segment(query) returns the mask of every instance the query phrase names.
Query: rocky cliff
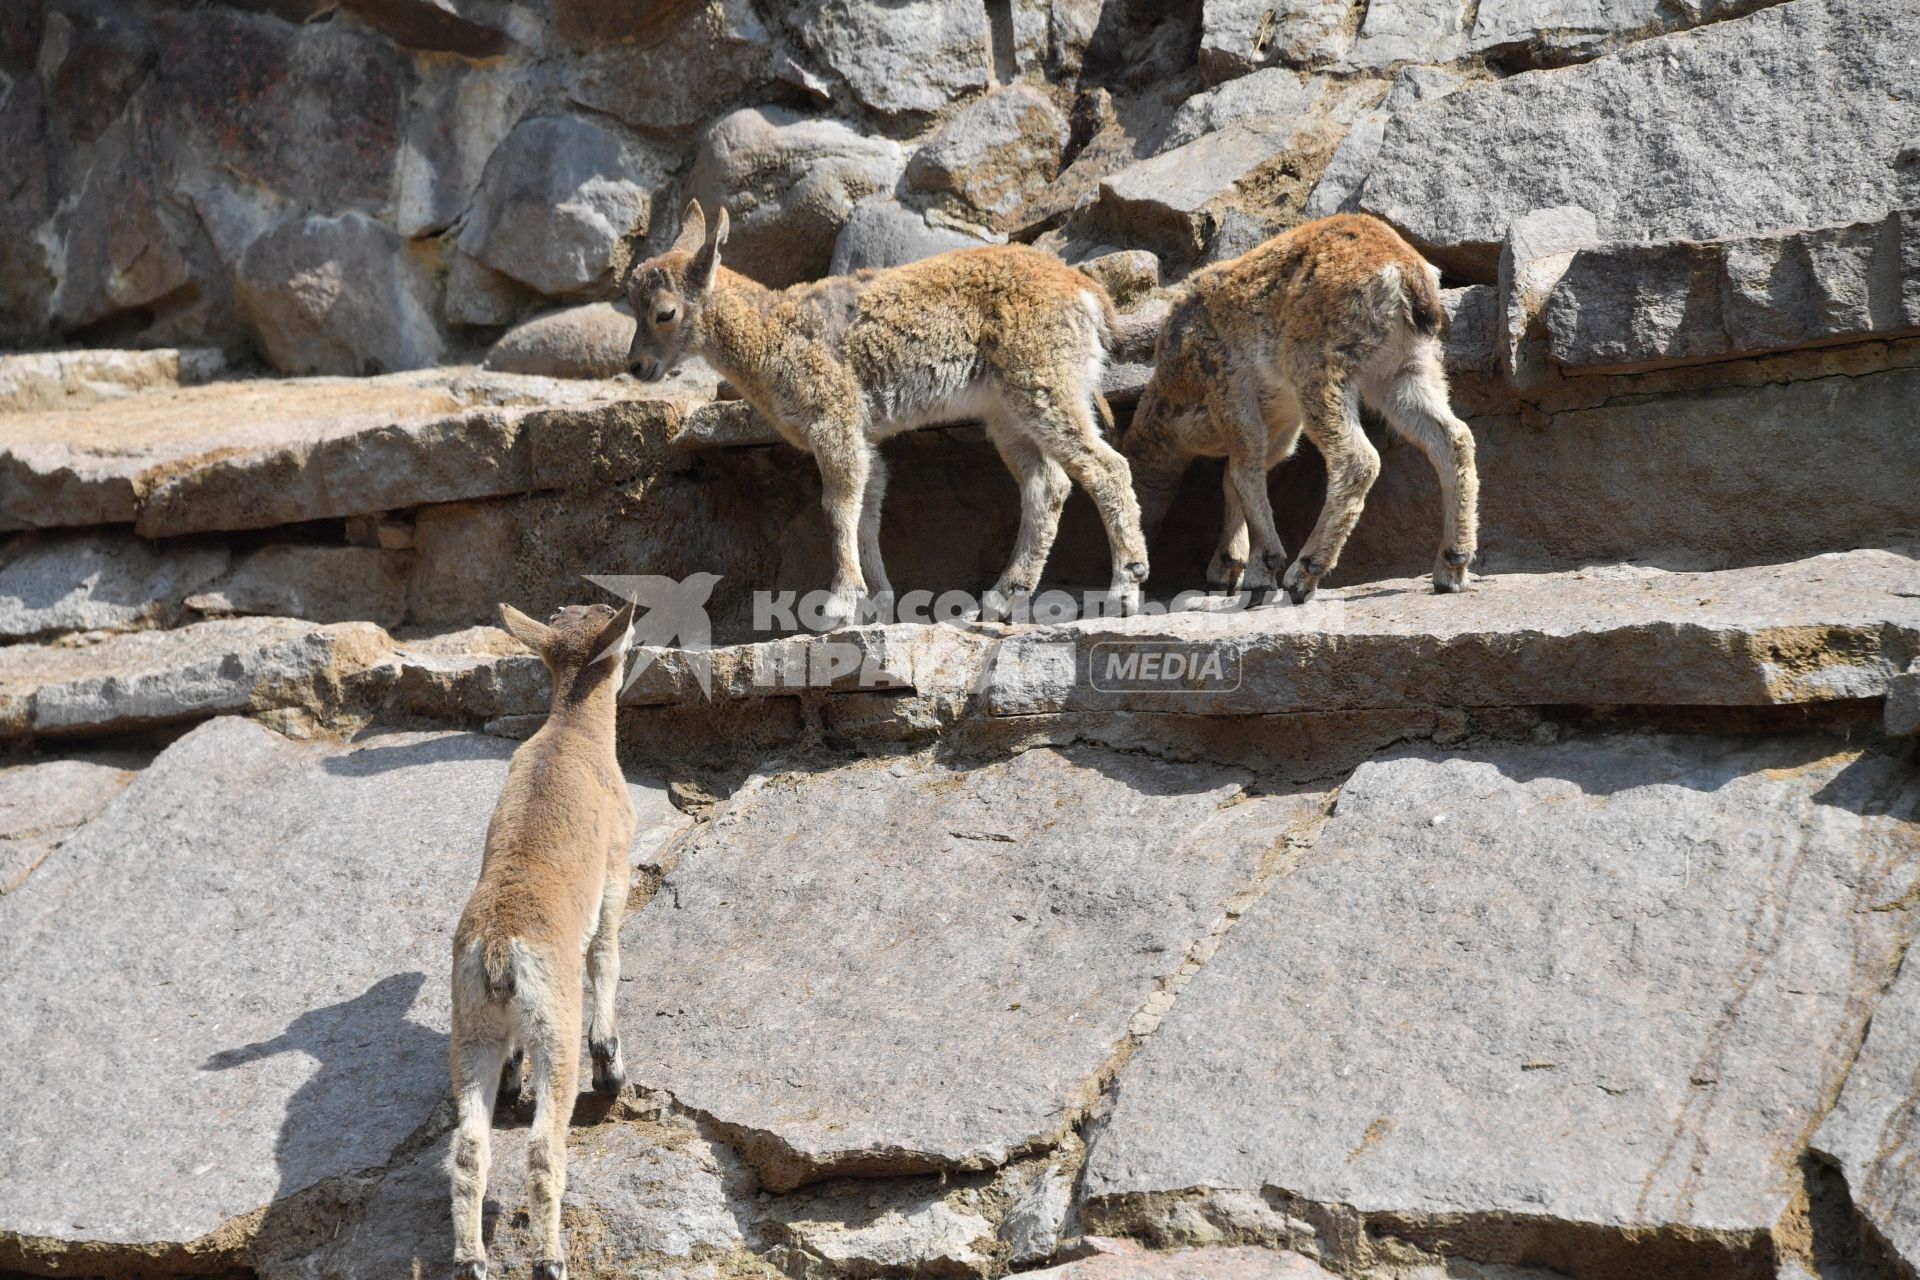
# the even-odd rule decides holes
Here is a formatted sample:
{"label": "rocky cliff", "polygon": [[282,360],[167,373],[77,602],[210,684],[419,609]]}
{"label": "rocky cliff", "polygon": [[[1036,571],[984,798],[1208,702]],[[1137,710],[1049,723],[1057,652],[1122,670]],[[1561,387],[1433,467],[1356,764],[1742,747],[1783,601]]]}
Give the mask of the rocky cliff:
{"label": "rocky cliff", "polygon": [[[1920,974],[1903,965],[1920,913],[1920,4],[1910,0],[1255,0],[540,0],[14,0],[0,9],[0,428],[0,1033],[14,1051],[0,1122],[0,1277],[439,1278],[448,1266],[445,952],[510,752],[545,712],[544,670],[490,622],[497,599],[534,611],[597,594],[582,576],[714,573],[711,653],[664,650],[622,695],[620,742],[640,820],[621,1002],[630,1087],[575,1109],[566,1226],[580,1280],[1043,1275],[1058,1280],[1888,1279],[1920,1275]],[[625,378],[624,266],[665,239],[689,194],[732,210],[731,262],[776,285],[982,242],[1033,241],[1098,274],[1123,308],[1148,314],[1187,273],[1311,216],[1358,208],[1390,220],[1444,270],[1454,399],[1479,443],[1484,574],[1464,597],[1426,593],[1437,498],[1426,462],[1382,438],[1383,473],[1339,571],[1310,605],[1011,626],[885,624],[814,638],[755,627],[751,592],[818,588],[829,574],[814,470],[696,365],[662,388]],[[884,544],[901,587],[979,590],[1005,559],[1018,497],[977,426],[895,440]],[[1219,469],[1200,464],[1154,549],[1153,596],[1199,585],[1218,523]],[[506,1275],[527,1267],[523,1113],[500,1117],[486,1229]],[[1076,494],[1053,562],[1059,586],[1104,584],[1105,538]],[[1292,546],[1315,518],[1323,479],[1311,451],[1275,471],[1276,513]],[[1112,683],[1103,662],[1125,650],[1216,655],[1221,676]],[[1107,383],[1124,423],[1145,353],[1123,352]]]}

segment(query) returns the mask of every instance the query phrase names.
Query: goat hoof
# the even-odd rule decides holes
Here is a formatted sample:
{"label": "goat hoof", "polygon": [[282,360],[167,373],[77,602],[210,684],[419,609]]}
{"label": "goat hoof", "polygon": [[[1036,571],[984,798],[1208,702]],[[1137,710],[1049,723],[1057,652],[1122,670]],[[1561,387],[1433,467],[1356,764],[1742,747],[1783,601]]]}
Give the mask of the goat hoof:
{"label": "goat hoof", "polygon": [[532,1280],[567,1280],[567,1263],[563,1260],[536,1261],[532,1270]]}
{"label": "goat hoof", "polygon": [[487,1270],[487,1263],[483,1260],[467,1260],[469,1261],[456,1262],[451,1273],[452,1280],[486,1280]]}
{"label": "goat hoof", "polygon": [[1302,560],[1294,565],[1285,575],[1283,586],[1292,604],[1297,606],[1306,603],[1316,592],[1319,582],[1326,569],[1310,560]]}
{"label": "goat hoof", "polygon": [[605,1094],[617,1093],[626,1082],[619,1038],[615,1038],[589,1045],[593,1063],[593,1086],[596,1091]]}
{"label": "goat hoof", "polygon": [[1463,592],[1466,588],[1469,578],[1466,562],[1470,558],[1458,552],[1446,552],[1436,561],[1432,576],[1433,591],[1437,594],[1449,594]]}

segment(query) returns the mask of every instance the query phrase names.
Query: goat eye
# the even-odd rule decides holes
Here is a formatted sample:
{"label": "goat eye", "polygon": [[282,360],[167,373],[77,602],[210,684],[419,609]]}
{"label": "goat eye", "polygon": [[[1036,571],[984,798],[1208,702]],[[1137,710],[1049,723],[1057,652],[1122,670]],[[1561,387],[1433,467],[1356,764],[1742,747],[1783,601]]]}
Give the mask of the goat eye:
{"label": "goat eye", "polygon": [[663,309],[656,313],[654,319],[656,323],[662,325],[670,323],[675,319],[677,312],[673,309]]}

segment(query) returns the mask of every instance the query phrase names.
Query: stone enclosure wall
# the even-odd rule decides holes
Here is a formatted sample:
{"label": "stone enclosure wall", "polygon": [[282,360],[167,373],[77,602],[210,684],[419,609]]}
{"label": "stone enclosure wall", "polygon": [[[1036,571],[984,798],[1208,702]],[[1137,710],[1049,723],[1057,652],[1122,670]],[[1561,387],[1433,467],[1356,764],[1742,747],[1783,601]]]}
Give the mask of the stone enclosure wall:
{"label": "stone enclosure wall", "polygon": [[[1920,916],[1920,0],[247,0],[9,0],[0,11],[0,630],[0,1037],[15,1049],[0,1120],[0,1277],[438,1278],[448,1267],[445,950],[511,750],[547,708],[541,664],[490,624],[499,599],[534,612],[593,596],[582,574],[713,574],[713,653],[664,652],[622,696],[619,739],[640,821],[620,1005],[631,1086],[576,1108],[566,1225],[576,1278],[1242,1280],[1891,1280],[1919,1275],[1920,973],[1904,967]],[[1018,627],[870,626],[825,639],[754,631],[749,592],[823,586],[829,571],[814,469],[695,363],[662,387],[625,378],[624,267],[668,238],[689,195],[731,209],[730,263],[774,285],[984,242],[1031,241],[1098,275],[1125,311],[1152,316],[1186,275],[1314,215],[1360,209],[1390,220],[1443,270],[1454,399],[1478,441],[1483,575],[1464,597],[1424,590],[1439,510],[1426,462],[1378,432],[1384,469],[1339,571],[1310,606]],[[888,565],[901,588],[978,590],[1005,560],[1018,496],[979,428],[960,423],[889,442]],[[1219,467],[1197,465],[1153,553],[1152,596],[1198,585],[1219,523]],[[1232,686],[1101,690],[1098,655],[1133,642],[1199,645],[1231,659]],[[486,1230],[505,1275],[527,1268],[523,1115],[501,1116]],[[1076,492],[1048,585],[1104,584],[1105,538]],[[1315,519],[1324,480],[1310,448],[1274,473],[1275,510],[1291,546]],[[1106,384],[1123,429],[1151,353],[1123,350]]]}

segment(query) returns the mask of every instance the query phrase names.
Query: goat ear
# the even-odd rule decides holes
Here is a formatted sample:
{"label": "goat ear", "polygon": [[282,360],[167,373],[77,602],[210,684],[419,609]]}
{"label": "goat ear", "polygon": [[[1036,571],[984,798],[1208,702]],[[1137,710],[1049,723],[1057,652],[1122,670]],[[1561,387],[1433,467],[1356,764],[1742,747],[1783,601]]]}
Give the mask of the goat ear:
{"label": "goat ear", "polygon": [[697,199],[690,199],[683,213],[680,231],[670,252],[697,252],[706,240],[706,222],[703,211]]}
{"label": "goat ear", "polygon": [[587,665],[592,665],[611,659],[617,662],[623,659],[630,645],[636,609],[635,601],[628,601],[601,629],[595,638],[593,654]]}
{"label": "goat ear", "polygon": [[705,291],[713,285],[720,262],[720,250],[728,238],[730,222],[727,210],[723,206],[718,209],[712,234],[696,255],[690,269],[691,282],[698,290]]}
{"label": "goat ear", "polygon": [[545,659],[552,633],[549,627],[536,621],[508,604],[500,603],[498,608],[503,627],[515,639]]}

